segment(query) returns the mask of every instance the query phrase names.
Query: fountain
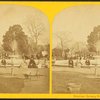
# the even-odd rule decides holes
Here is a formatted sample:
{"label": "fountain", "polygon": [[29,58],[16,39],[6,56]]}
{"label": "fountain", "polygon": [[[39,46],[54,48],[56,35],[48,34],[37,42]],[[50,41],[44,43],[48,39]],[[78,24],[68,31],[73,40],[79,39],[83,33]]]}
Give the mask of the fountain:
{"label": "fountain", "polygon": [[[19,53],[18,53],[18,46],[17,46],[17,42],[15,38],[15,32],[13,33],[13,36],[14,36],[14,40],[12,41],[11,47],[12,47],[13,53],[12,55],[10,55],[10,58],[11,58],[11,63],[13,66],[20,66],[21,60],[20,60],[21,59],[21,56],[19,55]],[[19,62],[20,61],[20,62]]]}
{"label": "fountain", "polygon": [[11,46],[13,51],[13,55],[19,54],[18,53],[17,44],[16,38],[15,40],[16,35],[15,37],[15,31],[13,34],[14,38],[12,42],[12,45]]}

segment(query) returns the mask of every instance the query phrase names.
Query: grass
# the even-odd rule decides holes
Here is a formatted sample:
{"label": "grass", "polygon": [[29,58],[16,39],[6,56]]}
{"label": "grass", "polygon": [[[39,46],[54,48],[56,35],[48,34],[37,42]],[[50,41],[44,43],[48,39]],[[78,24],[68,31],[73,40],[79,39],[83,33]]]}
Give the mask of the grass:
{"label": "grass", "polygon": [[64,71],[66,72],[62,71],[56,72],[57,71],[53,72],[53,93],[72,93],[67,90],[67,85],[65,84],[70,83],[76,83],[81,84],[81,87],[79,93],[92,94],[90,93],[97,94],[95,93],[99,94],[100,92],[100,78],[87,78],[85,74],[83,74],[76,72],[70,72]]}
{"label": "grass", "polygon": [[36,76],[31,76],[31,80],[29,79],[27,79],[23,82],[25,83],[25,87],[23,88],[21,92],[24,93],[49,93],[49,69],[47,68],[43,69],[44,70],[40,69],[42,70],[38,73],[40,75]]}
{"label": "grass", "polygon": [[[37,74],[39,74],[38,77],[33,75],[32,77],[31,75],[31,79],[24,79],[26,78],[22,79],[24,78],[9,77],[6,77],[2,76],[4,75],[0,76],[0,93],[49,93],[49,69],[47,68],[43,69],[40,69],[39,73]],[[4,74],[5,76],[7,75],[5,74]]]}
{"label": "grass", "polygon": [[0,77],[0,93],[19,93],[24,86],[24,80],[23,79],[13,78],[8,78]]}

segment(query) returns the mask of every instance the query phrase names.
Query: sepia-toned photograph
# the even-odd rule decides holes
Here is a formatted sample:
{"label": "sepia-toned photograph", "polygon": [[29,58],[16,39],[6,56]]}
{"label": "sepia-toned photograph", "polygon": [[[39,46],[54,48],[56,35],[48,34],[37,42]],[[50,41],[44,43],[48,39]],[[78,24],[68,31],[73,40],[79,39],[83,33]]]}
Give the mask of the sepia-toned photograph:
{"label": "sepia-toned photograph", "polygon": [[53,34],[52,55],[52,87],[53,93],[78,94],[100,94],[100,5],[90,5],[86,4],[88,5],[83,5],[75,6],[67,8],[64,9],[55,16],[53,23]]}
{"label": "sepia-toned photograph", "polygon": [[0,93],[49,93],[49,51],[50,47],[49,38],[49,24],[48,17],[41,11],[35,8],[26,6],[9,4],[3,4],[1,5],[0,6]]}

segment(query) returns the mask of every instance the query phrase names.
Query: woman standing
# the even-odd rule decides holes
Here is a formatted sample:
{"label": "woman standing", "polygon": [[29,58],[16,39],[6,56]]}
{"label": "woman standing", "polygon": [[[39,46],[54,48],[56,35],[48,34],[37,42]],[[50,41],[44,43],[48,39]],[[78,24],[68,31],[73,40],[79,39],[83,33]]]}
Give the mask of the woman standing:
{"label": "woman standing", "polygon": [[32,55],[30,59],[30,61],[28,67],[29,68],[37,68],[37,66],[34,60],[34,56]]}

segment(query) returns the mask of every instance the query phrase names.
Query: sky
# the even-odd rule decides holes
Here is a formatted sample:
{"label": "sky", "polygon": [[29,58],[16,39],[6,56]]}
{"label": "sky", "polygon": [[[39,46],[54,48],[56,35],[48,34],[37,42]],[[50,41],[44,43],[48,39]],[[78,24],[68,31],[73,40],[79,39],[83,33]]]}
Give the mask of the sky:
{"label": "sky", "polygon": [[[68,8],[64,9],[55,16],[53,24],[53,48],[57,46],[58,44],[59,46],[59,38],[58,40],[57,35],[61,35],[59,36],[65,35],[65,37],[63,38],[67,39],[67,38],[71,40],[70,43],[73,42],[85,42],[86,44],[87,40],[87,36],[92,32],[94,27],[100,25],[100,5],[81,5],[79,6],[75,6]],[[71,36],[68,36],[69,35]]]}
{"label": "sky", "polygon": [[27,27],[28,27],[30,20],[31,19],[36,19],[40,24],[40,22],[44,24],[44,27],[45,29],[43,33],[39,39],[39,44],[43,44],[47,43],[44,41],[49,41],[49,22],[47,16],[45,15],[39,10],[32,7],[23,6],[19,5],[9,5],[5,4],[7,5],[0,5],[0,42],[2,45],[2,38],[3,40],[2,36],[6,33],[7,30],[8,32],[9,26],[12,26],[16,24],[20,24],[22,26],[23,30],[25,33],[25,34],[29,36],[30,33],[29,32]]}

